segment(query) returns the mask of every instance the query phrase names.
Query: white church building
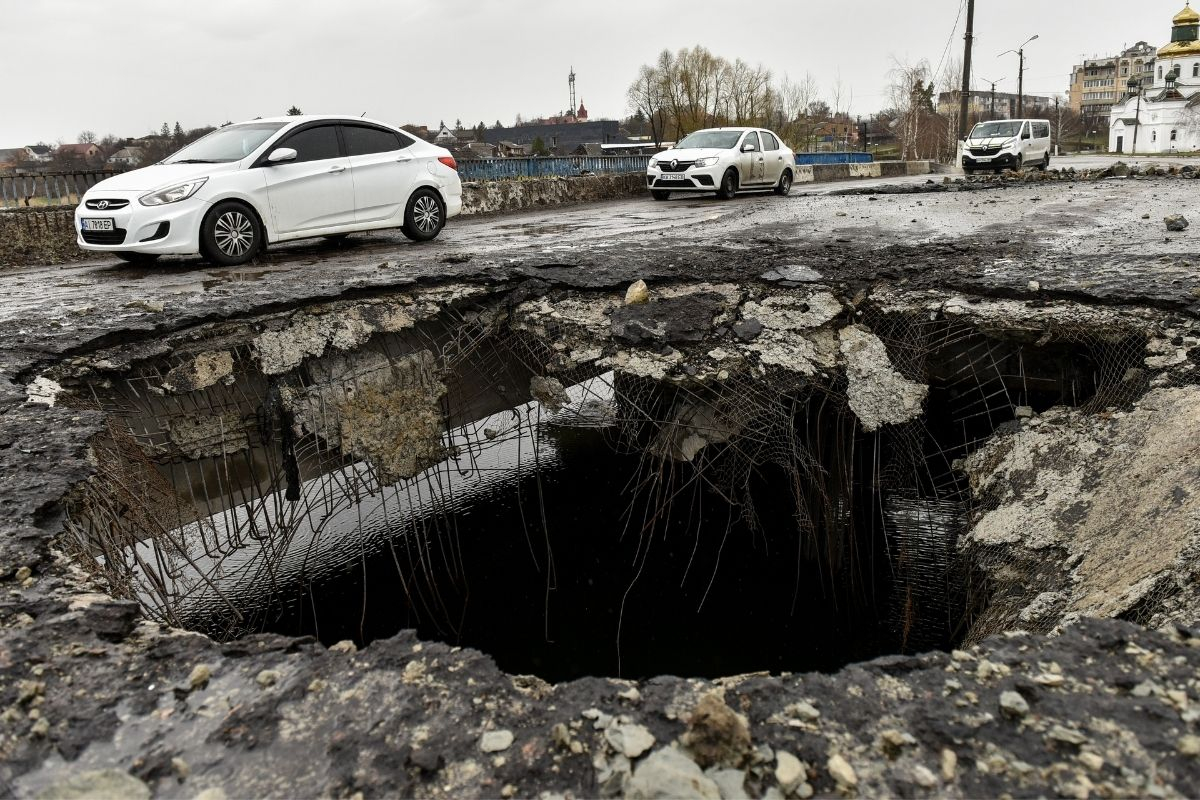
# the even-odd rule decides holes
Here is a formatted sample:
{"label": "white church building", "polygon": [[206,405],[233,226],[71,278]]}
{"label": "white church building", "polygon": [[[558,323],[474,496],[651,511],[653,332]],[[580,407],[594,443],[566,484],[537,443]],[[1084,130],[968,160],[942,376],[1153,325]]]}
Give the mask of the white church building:
{"label": "white church building", "polygon": [[1120,153],[1156,154],[1200,151],[1200,13],[1190,7],[1190,0],[1188,6],[1174,17],[1171,42],[1157,51],[1152,83],[1138,85],[1131,81],[1127,95],[1112,106],[1110,121],[1110,151]]}

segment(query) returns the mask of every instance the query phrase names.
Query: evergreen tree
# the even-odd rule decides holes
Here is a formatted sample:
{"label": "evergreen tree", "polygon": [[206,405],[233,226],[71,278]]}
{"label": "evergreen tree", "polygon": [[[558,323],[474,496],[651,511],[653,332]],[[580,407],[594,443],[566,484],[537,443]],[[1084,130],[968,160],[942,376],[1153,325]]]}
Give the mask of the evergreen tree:
{"label": "evergreen tree", "polygon": [[173,137],[178,141],[182,140],[185,135],[180,123],[176,121],[174,126],[173,133]]}
{"label": "evergreen tree", "polygon": [[286,111],[286,115],[291,116],[298,116],[303,114],[302,110],[295,105],[293,105]]}
{"label": "evergreen tree", "polygon": [[165,138],[170,136],[170,129],[168,123],[164,121],[161,126],[159,133],[160,136]]}
{"label": "evergreen tree", "polygon": [[549,151],[545,143],[542,138],[539,136],[532,141],[531,150],[534,156],[543,156],[548,155]]}

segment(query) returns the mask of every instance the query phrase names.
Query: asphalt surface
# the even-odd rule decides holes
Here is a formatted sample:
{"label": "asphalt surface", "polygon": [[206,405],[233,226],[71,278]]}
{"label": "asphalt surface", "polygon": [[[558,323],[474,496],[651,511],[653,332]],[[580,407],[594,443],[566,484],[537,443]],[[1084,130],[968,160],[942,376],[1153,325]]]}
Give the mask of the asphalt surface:
{"label": "asphalt surface", "polygon": [[[586,268],[642,265],[649,275],[666,272],[678,279],[710,277],[707,263],[688,269],[698,252],[745,253],[749,269],[770,257],[827,263],[832,253],[863,277],[899,249],[952,244],[968,253],[979,277],[1018,287],[1035,279],[1047,290],[1104,298],[1188,305],[1198,287],[1195,229],[1167,235],[1162,218],[1179,212],[1200,222],[1195,183],[1186,179],[1144,179],[1008,184],[970,193],[948,192],[836,197],[832,192],[901,186],[913,190],[934,188],[952,175],[808,186],[783,199],[770,194],[744,195],[726,203],[707,196],[679,196],[664,203],[646,197],[524,213],[453,219],[435,242],[413,245],[396,232],[361,234],[340,242],[316,241],[272,248],[257,262],[238,269],[218,269],[196,258],[164,258],[149,268],[133,268],[112,258],[79,264],[20,268],[6,272],[6,300],[0,307],[0,330],[23,332],[111,326],[162,307],[199,315],[207,307],[301,300],[307,293],[316,298],[523,266]],[[1060,161],[1081,170],[1103,164],[1099,158]],[[962,274],[954,270],[943,276],[951,287]]]}
{"label": "asphalt surface", "polygon": [[[618,793],[637,779],[645,796],[675,788],[650,759],[687,744],[707,768],[729,764],[755,797],[770,790],[868,796],[1197,796],[1200,776],[1195,699],[1199,632],[1185,627],[1154,633],[1123,622],[1083,622],[1056,639],[1027,636],[994,639],[968,653],[889,658],[829,675],[755,675],[713,683],[664,677],[638,685],[592,678],[556,687],[503,674],[482,654],[400,635],[359,652],[266,635],[225,644],[141,622],[135,604],[87,593],[50,546],[63,521],[63,497],[94,471],[86,441],[105,426],[100,412],[25,403],[25,383],[42,368],[109,345],[154,347],[191,324],[454,281],[525,296],[575,289],[616,289],[641,276],[652,283],[755,279],[771,267],[806,266],[847,298],[873,286],[1023,297],[1031,306],[1066,299],[1131,306],[1152,305],[1200,315],[1195,229],[1168,236],[1161,218],[1171,212],[1200,218],[1195,180],[1159,178],[995,184],[967,191],[937,176],[898,182],[910,194],[834,195],[846,185],[821,187],[787,198],[634,200],[454,222],[436,242],[417,246],[388,233],[276,249],[243,270],[218,270],[193,259],[167,259],[150,269],[131,269],[115,261],[10,270],[0,316],[0,471],[5,477],[0,543],[0,796],[195,796],[210,788],[231,796],[537,796],[545,790],[585,796]],[[713,690],[724,699],[700,715],[701,696]],[[854,183],[856,188],[896,190],[890,181]],[[694,764],[685,779],[707,780]]]}

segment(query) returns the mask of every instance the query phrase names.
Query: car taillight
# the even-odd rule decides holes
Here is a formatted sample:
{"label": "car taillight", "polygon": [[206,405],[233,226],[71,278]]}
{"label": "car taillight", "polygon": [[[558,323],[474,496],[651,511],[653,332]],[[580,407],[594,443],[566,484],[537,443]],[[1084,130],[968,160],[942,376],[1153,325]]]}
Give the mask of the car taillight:
{"label": "car taillight", "polygon": [[443,157],[439,157],[439,162],[445,165],[453,170],[457,170],[457,165],[455,159],[451,156],[445,156]]}

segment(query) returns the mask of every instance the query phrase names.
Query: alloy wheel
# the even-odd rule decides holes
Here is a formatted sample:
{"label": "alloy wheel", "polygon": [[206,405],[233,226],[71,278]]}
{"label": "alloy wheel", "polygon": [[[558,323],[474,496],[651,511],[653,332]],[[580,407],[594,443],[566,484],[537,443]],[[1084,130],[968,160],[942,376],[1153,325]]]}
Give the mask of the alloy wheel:
{"label": "alloy wheel", "polygon": [[255,237],[254,225],[250,219],[240,211],[232,210],[224,212],[217,220],[213,230],[214,242],[218,249],[227,257],[236,258],[243,256],[250,250],[254,243]]}
{"label": "alloy wheel", "polygon": [[426,234],[436,230],[440,223],[440,208],[436,199],[427,195],[418,198],[413,207],[413,220],[418,229]]}

